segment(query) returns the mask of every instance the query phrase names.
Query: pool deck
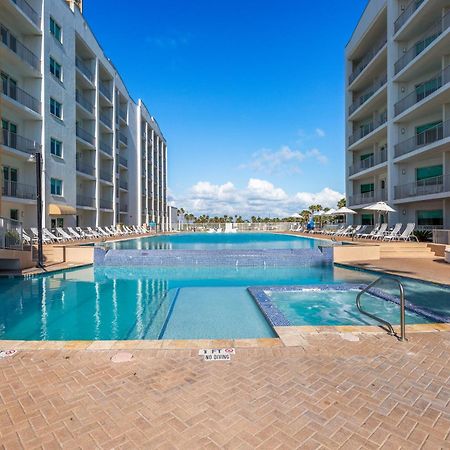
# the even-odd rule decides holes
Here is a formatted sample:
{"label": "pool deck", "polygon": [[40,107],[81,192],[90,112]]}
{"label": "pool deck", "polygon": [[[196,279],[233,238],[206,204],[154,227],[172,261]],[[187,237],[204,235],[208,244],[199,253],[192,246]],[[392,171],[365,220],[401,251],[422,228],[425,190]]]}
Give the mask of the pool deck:
{"label": "pool deck", "polygon": [[433,449],[450,448],[450,332],[411,333],[408,342],[402,343],[384,334],[304,333],[302,345],[255,348],[238,348],[231,361],[204,362],[194,349],[150,349],[130,350],[134,358],[127,362],[115,363],[110,359],[119,352],[115,349],[101,350],[19,350],[15,356],[0,360],[0,441],[3,448],[62,448],[255,449],[319,449],[377,449],[410,448]]}

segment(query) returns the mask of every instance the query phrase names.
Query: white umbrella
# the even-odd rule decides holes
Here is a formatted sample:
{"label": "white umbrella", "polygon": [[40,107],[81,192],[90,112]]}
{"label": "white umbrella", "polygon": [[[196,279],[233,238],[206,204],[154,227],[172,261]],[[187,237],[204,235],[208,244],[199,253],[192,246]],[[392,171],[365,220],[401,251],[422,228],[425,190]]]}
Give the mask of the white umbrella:
{"label": "white umbrella", "polygon": [[342,207],[340,208],[334,212],[335,215],[350,214],[357,214],[356,211],[353,210],[347,207]]}
{"label": "white umbrella", "polygon": [[382,213],[391,212],[395,212],[396,210],[394,209],[386,203],[384,202],[378,202],[376,203],[363,208],[365,210],[369,210],[374,211],[379,213],[380,219],[381,221],[381,215]]}
{"label": "white umbrella", "polygon": [[335,215],[336,211],[335,209],[331,209],[327,211],[327,213],[326,211],[324,215],[328,216],[333,215]]}
{"label": "white umbrella", "polygon": [[316,211],[318,212],[314,212],[313,215],[314,216],[322,216],[326,214],[325,211]]}

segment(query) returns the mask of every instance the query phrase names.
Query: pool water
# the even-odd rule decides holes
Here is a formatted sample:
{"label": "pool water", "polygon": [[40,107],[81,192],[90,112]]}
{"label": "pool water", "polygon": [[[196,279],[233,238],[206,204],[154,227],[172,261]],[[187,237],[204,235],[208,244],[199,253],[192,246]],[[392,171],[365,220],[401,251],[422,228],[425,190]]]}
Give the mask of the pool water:
{"label": "pool water", "polygon": [[244,249],[248,250],[275,249],[296,249],[315,248],[319,245],[329,245],[328,241],[283,234],[261,233],[185,233],[187,234],[164,235],[158,235],[144,238],[119,241],[108,245],[115,249],[134,249],[149,250],[156,249],[179,250],[234,250]]}
{"label": "pool water", "polygon": [[[218,338],[272,337],[273,333],[247,290],[248,286],[271,286],[354,283],[367,283],[374,280],[374,275],[331,266],[321,267],[185,267],[145,268],[129,267],[84,268],[27,279],[0,279],[0,339],[39,340],[85,340]],[[450,290],[405,279],[406,297],[411,302],[450,314]],[[341,311],[345,303],[343,299],[336,299],[337,307],[332,300],[327,306],[328,315],[333,314],[334,324],[344,319]],[[297,299],[292,298],[292,306],[287,305],[289,317],[301,317],[307,310]],[[308,321],[320,317],[317,310],[309,315]],[[347,301],[355,301],[353,296]],[[325,321],[333,319],[321,317]]]}
{"label": "pool water", "polygon": [[[359,312],[356,306],[355,300],[359,291],[355,289],[346,291],[336,290],[315,290],[308,289],[297,291],[278,291],[266,292],[267,296],[271,299],[273,304],[281,311],[290,324],[296,326],[311,325],[316,326],[357,325],[373,325],[373,321]],[[363,309],[368,312],[384,319],[394,325],[399,324],[399,305],[368,294],[364,294],[361,298]],[[410,324],[425,323],[430,321],[412,312],[406,311],[406,323]]]}

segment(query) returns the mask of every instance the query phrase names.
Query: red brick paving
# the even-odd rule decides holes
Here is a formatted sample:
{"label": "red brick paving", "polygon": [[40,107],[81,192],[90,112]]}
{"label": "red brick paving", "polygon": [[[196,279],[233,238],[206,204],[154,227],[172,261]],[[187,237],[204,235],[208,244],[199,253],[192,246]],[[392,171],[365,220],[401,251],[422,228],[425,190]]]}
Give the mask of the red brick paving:
{"label": "red brick paving", "polygon": [[427,449],[450,448],[450,332],[411,333],[409,343],[401,343],[386,335],[360,335],[360,342],[349,342],[336,335],[307,335],[305,347],[251,348],[238,350],[231,362],[203,362],[197,354],[197,350],[135,350],[132,362],[114,363],[109,360],[118,351],[54,350],[21,351],[13,358],[0,360],[0,441],[4,449],[64,448],[183,449],[217,448],[230,449],[307,449],[326,448],[365,449],[420,448]]}

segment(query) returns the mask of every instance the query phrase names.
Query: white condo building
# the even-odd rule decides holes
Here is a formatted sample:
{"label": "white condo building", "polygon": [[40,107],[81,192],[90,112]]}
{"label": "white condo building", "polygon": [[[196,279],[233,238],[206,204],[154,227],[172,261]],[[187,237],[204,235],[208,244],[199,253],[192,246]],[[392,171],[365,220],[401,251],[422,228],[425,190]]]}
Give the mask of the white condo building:
{"label": "white condo building", "polygon": [[346,181],[347,205],[359,213],[354,218],[355,223],[373,223],[374,217],[362,208],[377,201],[387,201],[397,212],[389,214],[389,222],[414,222],[419,229],[450,228],[450,0],[370,0],[346,48]]}
{"label": "white condo building", "polygon": [[83,17],[81,0],[0,0],[0,68],[2,83],[0,94],[0,113],[2,125],[0,140],[1,191],[0,196],[0,216],[20,221],[27,227],[36,225],[36,171],[35,152],[42,154],[43,217],[44,226],[99,226],[113,224],[141,224],[155,221],[160,230],[168,230],[167,195],[167,143],[158,125],[141,100],[134,102],[118,72],[106,55]]}

